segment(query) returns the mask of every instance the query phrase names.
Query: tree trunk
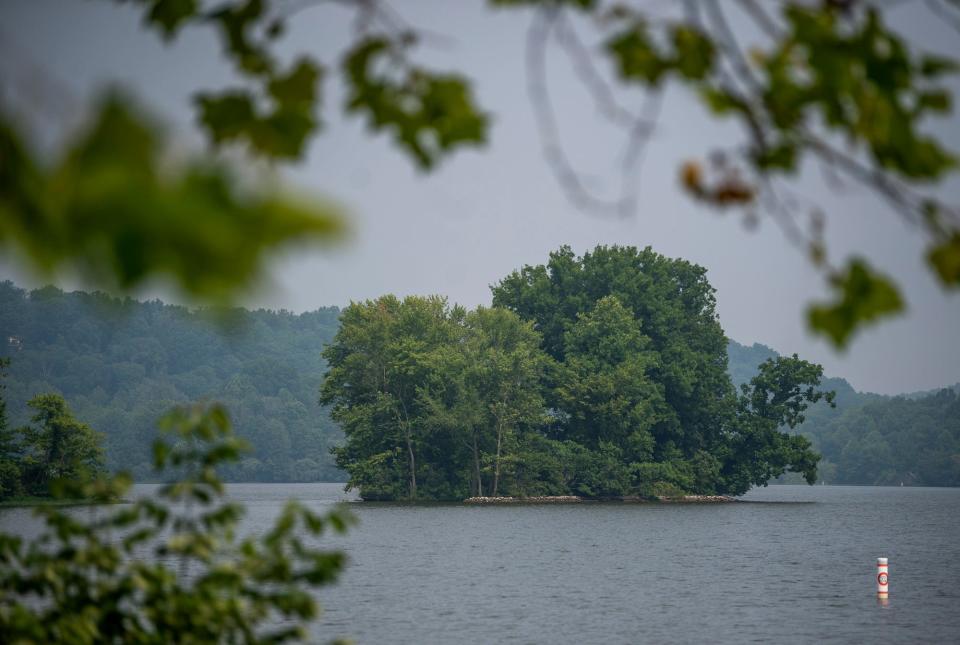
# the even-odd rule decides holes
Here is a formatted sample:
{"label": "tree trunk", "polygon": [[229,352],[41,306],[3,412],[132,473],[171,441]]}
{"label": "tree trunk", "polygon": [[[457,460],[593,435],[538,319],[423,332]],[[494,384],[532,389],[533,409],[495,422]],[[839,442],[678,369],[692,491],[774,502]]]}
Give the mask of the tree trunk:
{"label": "tree trunk", "polygon": [[476,434],[474,432],[473,439],[473,451],[475,468],[476,486],[476,492],[478,497],[483,497],[482,480],[480,468],[479,457]]}
{"label": "tree trunk", "polygon": [[411,431],[410,419],[403,397],[398,395],[397,398],[400,403],[403,415],[401,421],[400,414],[397,415],[397,419],[404,432],[404,436],[408,452],[410,473],[409,488],[409,494],[410,500],[415,500],[417,495],[416,468],[416,464]]}
{"label": "tree trunk", "polygon": [[410,478],[409,484],[410,494],[410,499],[415,501],[417,494],[417,485],[415,472],[416,466],[415,457],[412,440],[408,430],[406,434],[406,440],[409,458]]}
{"label": "tree trunk", "polygon": [[494,480],[493,484],[492,497],[498,497],[498,488],[500,473],[500,459],[501,455],[502,433],[503,426],[501,421],[497,423],[497,442],[495,462]]}

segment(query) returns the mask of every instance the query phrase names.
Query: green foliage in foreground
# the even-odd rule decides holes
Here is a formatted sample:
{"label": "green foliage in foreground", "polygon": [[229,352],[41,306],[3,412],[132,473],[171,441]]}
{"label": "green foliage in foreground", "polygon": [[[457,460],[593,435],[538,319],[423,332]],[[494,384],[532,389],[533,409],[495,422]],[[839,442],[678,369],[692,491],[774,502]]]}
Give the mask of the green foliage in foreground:
{"label": "green foliage in foreground", "polygon": [[548,266],[526,267],[494,287],[494,308],[468,312],[439,297],[386,297],[351,305],[342,313],[340,331],[323,353],[330,366],[321,391],[321,402],[332,405],[332,417],[342,425],[347,443],[336,449],[337,461],[366,499],[458,499],[472,495],[579,495],[595,497],[689,493],[741,493],[787,471],[799,472],[812,484],[818,459],[806,438],[780,430],[801,424],[808,405],[833,397],[817,390],[823,370],[796,357],[767,360],[737,395],[726,372],[726,340],[716,318],[713,292],[701,267],[632,248],[602,247],[577,259],[567,247],[552,255]]}
{"label": "green foliage in foreground", "polygon": [[[175,409],[160,422],[169,437],[154,444],[155,467],[172,471],[177,480],[163,486],[156,498],[93,508],[91,512],[44,507],[35,510],[45,520],[46,530],[39,538],[28,540],[0,533],[0,640],[7,643],[278,643],[306,638],[306,626],[319,612],[310,590],[334,582],[345,564],[342,552],[318,550],[315,539],[326,531],[343,532],[352,519],[344,511],[335,510],[322,517],[291,501],[271,528],[257,537],[237,537],[243,506],[227,501],[216,467],[239,457],[244,444],[232,435],[224,408],[215,406]],[[64,481],[54,489],[57,496],[89,499],[106,504],[129,493],[131,480],[123,475],[104,480]]]}
{"label": "green foliage in foreground", "polygon": [[344,481],[328,450],[343,437],[324,410],[317,407],[316,394],[325,367],[319,352],[336,332],[338,309],[327,308],[301,314],[237,309],[193,310],[178,306],[114,298],[101,293],[65,292],[49,287],[28,292],[0,282],[0,353],[12,358],[8,388],[9,415],[14,428],[27,423],[32,412],[23,404],[40,391],[63,394],[79,417],[105,435],[106,466],[110,471],[129,470],[140,480],[153,476],[150,445],[155,436],[155,420],[169,407],[205,398],[221,401],[229,407],[237,434],[254,448],[237,463],[225,464],[220,473],[227,480],[260,481]]}

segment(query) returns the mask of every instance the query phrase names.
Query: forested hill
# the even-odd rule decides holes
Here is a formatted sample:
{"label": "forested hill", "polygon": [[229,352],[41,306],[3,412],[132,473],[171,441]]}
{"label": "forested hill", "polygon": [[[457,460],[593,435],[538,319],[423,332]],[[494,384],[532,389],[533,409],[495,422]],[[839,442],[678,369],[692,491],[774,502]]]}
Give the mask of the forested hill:
{"label": "forested hill", "polygon": [[[957,386],[893,397],[857,391],[843,378],[824,378],[821,387],[837,391],[835,410],[821,402],[806,411],[806,421],[798,429],[824,457],[819,466],[820,479],[828,483],[851,484],[960,486],[960,390]],[[775,351],[763,345],[745,346],[731,340],[728,345],[729,369],[733,381],[738,386],[752,377],[759,362],[778,355]]]}
{"label": "forested hill", "polygon": [[[925,398],[932,395],[938,394],[943,388],[936,388],[938,389],[918,391],[904,394],[903,397],[910,399],[918,399]],[[959,382],[945,388],[952,390],[960,395],[960,382]]]}
{"label": "forested hill", "polygon": [[[345,475],[335,467],[328,448],[342,440],[342,434],[316,401],[325,365],[319,353],[337,331],[339,310],[331,307],[297,315],[287,312],[232,310],[215,314],[161,303],[112,298],[103,294],[67,293],[51,287],[27,292],[8,282],[0,284],[0,354],[12,357],[6,397],[14,428],[27,420],[26,400],[41,392],[63,393],[79,419],[107,435],[108,467],[132,469],[141,479],[149,473],[149,450],[158,416],[171,405],[206,397],[226,402],[239,433],[253,443],[254,453],[228,475],[232,478],[251,481],[342,481]],[[821,479],[831,483],[960,485],[960,407],[956,390],[896,397],[856,392],[843,378],[827,378],[822,387],[837,391],[837,409],[818,404],[810,409],[800,430],[825,457],[820,466]],[[759,363],[778,354],[764,345],[746,346],[729,341],[729,373],[737,386],[755,375]]]}
{"label": "forested hill", "polygon": [[301,314],[260,310],[197,311],[156,301],[144,302],[110,297],[101,293],[65,292],[52,287],[27,292],[6,281],[0,285],[0,351],[12,359],[5,394],[13,428],[28,420],[26,401],[42,391],[62,393],[78,418],[105,434],[108,467],[130,469],[141,479],[149,475],[150,449],[159,415],[173,404],[208,398],[227,403],[237,432],[253,444],[254,453],[227,474],[232,479],[260,481],[292,481],[343,480],[328,451],[342,436],[316,401],[325,366],[319,352],[337,331],[339,310],[331,307]]}

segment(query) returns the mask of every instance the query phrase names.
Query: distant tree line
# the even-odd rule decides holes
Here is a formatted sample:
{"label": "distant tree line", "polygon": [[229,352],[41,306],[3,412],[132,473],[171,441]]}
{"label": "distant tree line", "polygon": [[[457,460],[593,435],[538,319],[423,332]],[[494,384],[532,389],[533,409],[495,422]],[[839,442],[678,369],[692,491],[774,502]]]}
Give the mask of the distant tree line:
{"label": "distant tree line", "polygon": [[[819,465],[820,478],[830,484],[949,486],[960,486],[960,385],[907,395],[887,396],[856,391],[844,378],[826,378],[822,386],[836,392],[836,409],[819,402],[805,412],[806,420],[799,430],[823,457]],[[778,353],[758,343],[749,348],[732,341],[729,345],[730,371],[735,382],[741,383],[752,377],[754,371],[749,367],[757,361],[776,358]],[[796,481],[788,476],[785,481]]]}
{"label": "distant tree line", "polygon": [[236,463],[224,467],[221,474],[231,481],[342,481],[343,475],[335,466],[329,449],[343,437],[317,401],[317,392],[325,366],[319,352],[337,330],[339,309],[327,308],[301,314],[236,308],[193,310],[179,306],[115,298],[102,293],[64,292],[51,286],[27,292],[8,282],[0,283],[0,354],[11,359],[7,381],[10,423],[16,427],[26,424],[34,413],[25,403],[42,392],[63,395],[78,417],[105,436],[105,464],[110,471],[129,470],[140,480],[154,477],[150,446],[157,436],[156,421],[168,408],[205,398],[228,404],[237,434],[251,444],[253,450]]}
{"label": "distant tree line", "polygon": [[872,402],[861,407],[847,410],[841,415],[818,427],[811,437],[830,458],[831,483],[848,484],[960,486],[960,397],[955,390],[943,389],[938,393],[916,400],[899,397]]}
{"label": "distant tree line", "polygon": [[727,373],[726,339],[716,317],[714,293],[702,267],[631,247],[599,247],[579,258],[566,246],[551,255],[547,264],[516,271],[493,288],[494,307],[467,311],[439,297],[385,297],[350,305],[341,315],[341,328],[324,353],[330,367],[320,396],[342,427],[347,441],[336,450],[337,461],[366,499],[457,499],[472,495],[539,495],[574,494],[591,497],[696,493],[741,493],[789,470],[815,481],[818,456],[805,438],[780,429],[801,424],[806,406],[832,396],[817,389],[823,370],[796,357],[769,359],[737,393]]}

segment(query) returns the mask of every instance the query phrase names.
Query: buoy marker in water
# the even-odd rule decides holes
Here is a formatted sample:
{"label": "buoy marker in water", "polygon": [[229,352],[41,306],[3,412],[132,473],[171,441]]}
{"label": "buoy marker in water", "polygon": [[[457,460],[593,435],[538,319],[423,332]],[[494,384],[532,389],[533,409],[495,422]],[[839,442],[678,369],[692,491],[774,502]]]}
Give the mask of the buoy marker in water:
{"label": "buoy marker in water", "polygon": [[889,588],[889,582],[888,559],[880,556],[877,560],[877,597],[884,606],[888,600]]}

